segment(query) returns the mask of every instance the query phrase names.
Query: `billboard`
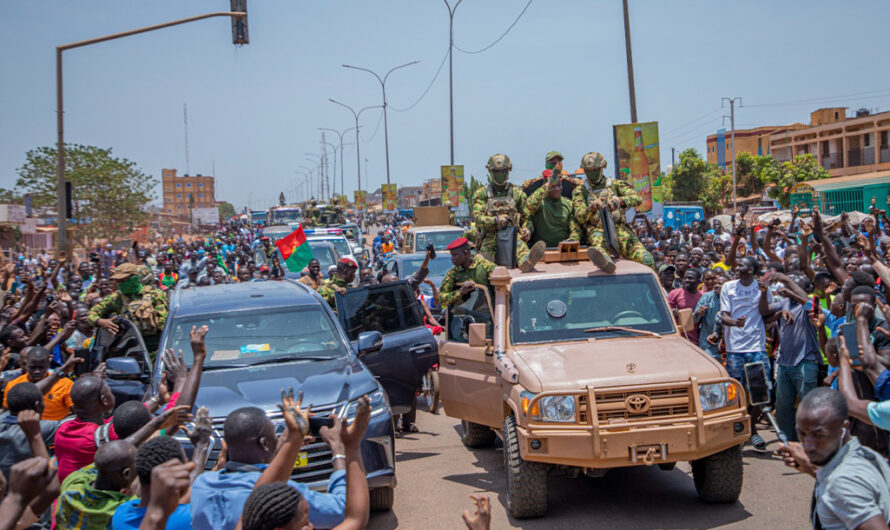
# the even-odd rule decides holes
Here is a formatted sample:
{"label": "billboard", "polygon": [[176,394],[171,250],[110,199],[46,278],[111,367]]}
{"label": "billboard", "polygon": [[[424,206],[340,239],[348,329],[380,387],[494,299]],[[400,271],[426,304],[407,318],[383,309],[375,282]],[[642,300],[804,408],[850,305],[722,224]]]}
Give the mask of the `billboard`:
{"label": "billboard", "polygon": [[464,194],[464,167],[460,165],[449,166],[444,164],[441,168],[442,205],[448,204],[453,207],[466,202]]}
{"label": "billboard", "polygon": [[616,165],[615,178],[629,182],[643,199],[643,203],[636,208],[636,212],[647,212],[652,210],[653,201],[652,194],[652,183],[660,173],[658,130],[657,121],[640,123],[613,125],[613,133]]}
{"label": "billboard", "polygon": [[716,145],[717,153],[718,165],[721,169],[725,171],[726,167],[726,132],[725,128],[717,130]]}
{"label": "billboard", "polygon": [[383,210],[389,212],[394,212],[397,208],[397,184],[382,184],[382,190]]}
{"label": "billboard", "polygon": [[362,190],[354,190],[354,198],[355,208],[360,211],[366,210],[366,191]]}

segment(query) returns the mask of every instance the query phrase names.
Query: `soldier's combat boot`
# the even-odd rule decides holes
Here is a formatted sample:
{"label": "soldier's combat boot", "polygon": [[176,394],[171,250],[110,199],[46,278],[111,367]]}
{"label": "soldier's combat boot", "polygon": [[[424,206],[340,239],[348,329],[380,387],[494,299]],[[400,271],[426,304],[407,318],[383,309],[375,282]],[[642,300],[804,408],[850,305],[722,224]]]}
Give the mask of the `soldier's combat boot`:
{"label": "soldier's combat boot", "polygon": [[543,257],[546,249],[546,243],[543,241],[537,241],[529,250],[528,256],[524,262],[519,265],[520,270],[525,273],[530,272],[538,261]]}
{"label": "soldier's combat boot", "polygon": [[608,255],[597,248],[589,245],[587,252],[589,259],[600,269],[608,273],[613,273],[616,267],[615,264]]}

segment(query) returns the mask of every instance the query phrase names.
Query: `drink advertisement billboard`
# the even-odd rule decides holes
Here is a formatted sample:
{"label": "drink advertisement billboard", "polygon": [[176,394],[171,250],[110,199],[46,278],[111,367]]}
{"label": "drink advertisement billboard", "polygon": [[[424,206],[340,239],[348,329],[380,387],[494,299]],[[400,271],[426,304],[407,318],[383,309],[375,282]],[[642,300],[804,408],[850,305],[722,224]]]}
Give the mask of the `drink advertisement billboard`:
{"label": "drink advertisement billboard", "polygon": [[460,165],[449,166],[444,164],[441,168],[442,197],[441,198],[443,205],[447,204],[453,208],[466,201],[464,194],[464,166]]}
{"label": "drink advertisement billboard", "polygon": [[389,212],[394,212],[397,207],[397,184],[382,184],[382,190],[383,210]]}
{"label": "drink advertisement billboard", "polygon": [[647,122],[643,123],[613,125],[616,167],[615,178],[628,181],[643,200],[642,204],[636,208],[636,212],[647,212],[652,210],[653,200],[652,186],[654,179],[660,175],[658,128],[657,122]]}
{"label": "drink advertisement billboard", "polygon": [[362,190],[354,190],[354,202],[356,210],[362,211],[366,210],[366,191]]}

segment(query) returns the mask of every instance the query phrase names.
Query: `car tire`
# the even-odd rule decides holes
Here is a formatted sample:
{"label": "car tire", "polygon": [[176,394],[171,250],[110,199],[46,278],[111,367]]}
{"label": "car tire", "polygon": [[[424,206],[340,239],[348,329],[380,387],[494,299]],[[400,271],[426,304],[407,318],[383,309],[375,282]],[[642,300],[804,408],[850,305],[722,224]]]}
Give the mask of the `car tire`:
{"label": "car tire", "polygon": [[369,490],[370,509],[372,512],[387,511],[391,510],[394,503],[394,488],[386,486],[384,487],[377,488]]}
{"label": "car tire", "polygon": [[741,492],[743,479],[743,466],[741,446],[735,446],[710,456],[691,462],[695,488],[700,498],[709,503],[732,503],[738,500]]}
{"label": "car tire", "polygon": [[440,402],[439,387],[439,378],[437,369],[431,369],[423,376],[421,394],[424,410],[432,414],[436,414],[438,410]]}
{"label": "car tire", "polygon": [[507,475],[507,508],[510,515],[517,519],[539,517],[543,516],[547,512],[548,496],[548,487],[547,482],[548,468],[546,464],[525,461],[520,454],[519,444],[514,416],[510,415],[504,421],[503,437],[504,443],[504,462]]}
{"label": "car tire", "polygon": [[469,448],[478,448],[489,447],[494,444],[496,437],[495,432],[489,427],[464,420],[461,423],[462,428],[461,437],[462,442]]}

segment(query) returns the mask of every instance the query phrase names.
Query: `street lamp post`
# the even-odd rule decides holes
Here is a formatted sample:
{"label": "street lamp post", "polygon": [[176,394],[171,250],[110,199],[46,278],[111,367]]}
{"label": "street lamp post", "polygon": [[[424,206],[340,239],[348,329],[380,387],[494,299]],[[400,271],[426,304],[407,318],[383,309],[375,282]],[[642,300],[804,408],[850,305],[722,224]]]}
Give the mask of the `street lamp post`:
{"label": "street lamp post", "polygon": [[356,140],[357,162],[358,190],[362,190],[361,181],[360,148],[359,145],[359,118],[362,112],[369,109],[383,107],[379,105],[365,107],[356,112],[349,106],[343,103],[333,99],[328,100],[347,109],[353,114],[355,120]]}
{"label": "street lamp post", "polygon": [[[336,196],[336,186],[337,152],[337,146],[324,140],[321,142],[326,145],[331,147],[333,152],[333,181],[333,195]],[[329,190],[329,197],[331,196],[330,189],[330,184],[328,184]],[[330,180],[330,175],[328,175],[328,180]],[[325,149],[325,157],[327,155]]]}
{"label": "street lamp post", "polygon": [[382,78],[375,72],[366,68],[348,65],[341,65],[344,67],[364,71],[370,73],[375,76],[381,85],[383,97],[384,127],[385,137],[386,175],[387,173],[387,184],[390,184],[390,170],[388,146],[388,137],[387,102],[385,88],[385,83],[389,75],[394,71],[420,62],[419,59],[405,64],[394,67],[387,72]]}
{"label": "street lamp post", "polygon": [[60,255],[66,255],[68,250],[67,233],[67,208],[65,188],[64,110],[63,101],[63,52],[72,49],[174,26],[214,17],[228,17],[240,19],[248,14],[239,10],[228,12],[214,12],[135,29],[82,41],[56,46],[57,108],[57,228],[57,247]]}
{"label": "street lamp post", "polygon": [[447,0],[443,0],[449,12],[449,94],[450,116],[450,164],[454,166],[454,130],[453,107],[453,48],[454,36],[453,27],[454,13],[463,0],[457,0],[453,9]]}
{"label": "street lamp post", "polygon": [[308,171],[308,187],[307,191],[310,199],[314,196],[314,193],[312,179],[312,175],[315,169],[308,166],[297,166]]}
{"label": "street lamp post", "polygon": [[346,129],[342,132],[335,129],[329,128],[319,128],[319,130],[324,131],[328,131],[336,133],[338,135],[340,143],[340,153],[341,193],[346,196],[345,189],[344,176],[343,150],[343,146],[348,144],[343,144],[343,135],[348,132],[354,129],[358,130],[359,126],[358,126]]}
{"label": "street lamp post", "polygon": [[322,201],[324,200],[323,192],[323,181],[324,177],[323,172],[323,160],[322,156],[316,153],[312,153],[306,152],[305,155],[310,156],[317,157],[317,160],[309,160],[313,162],[317,162],[319,171],[318,180],[319,196]]}

